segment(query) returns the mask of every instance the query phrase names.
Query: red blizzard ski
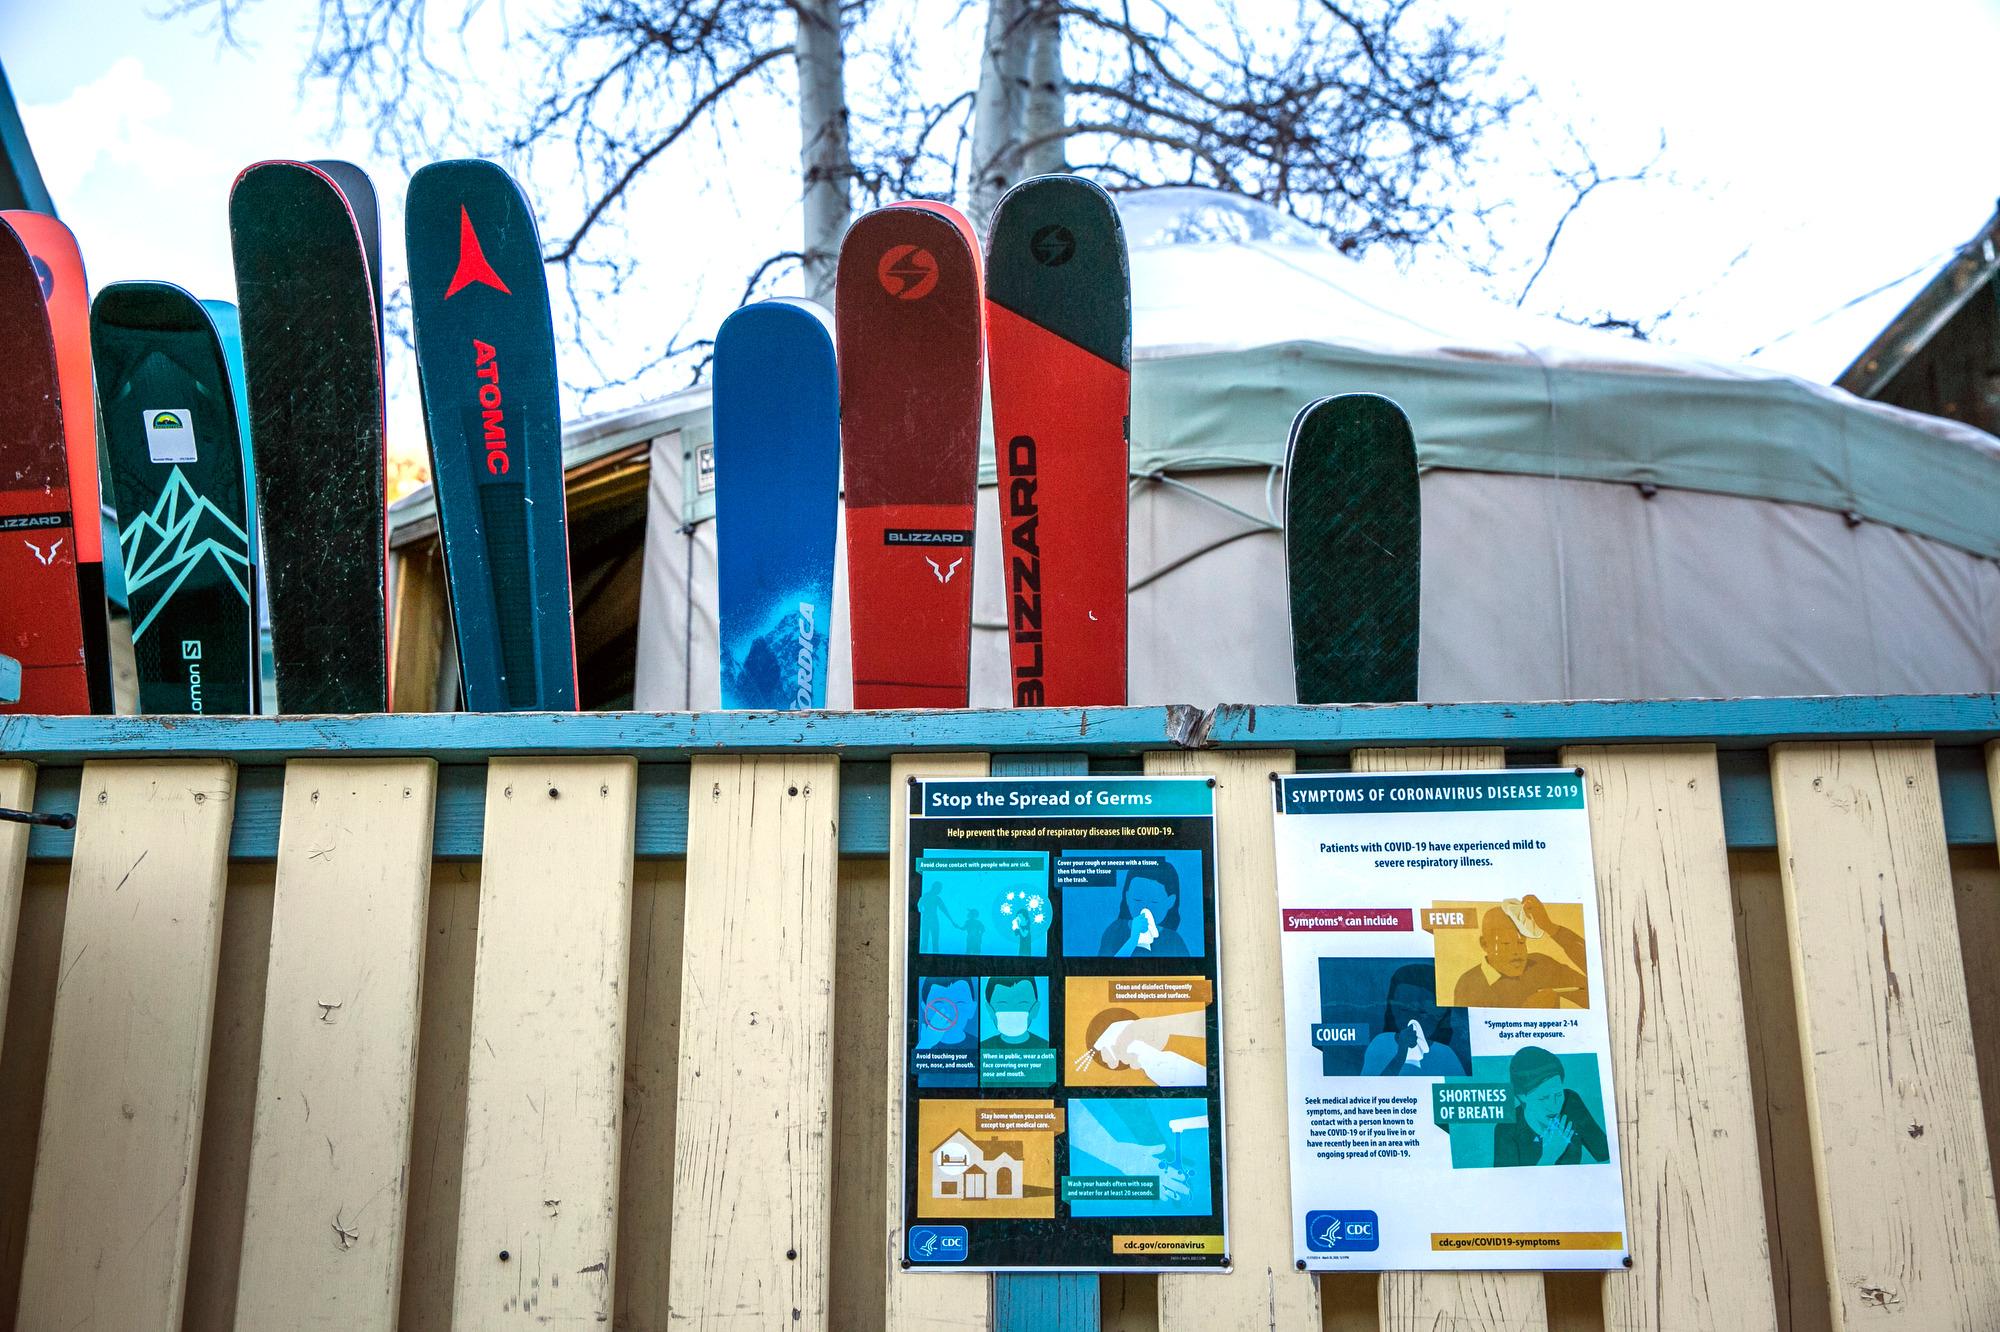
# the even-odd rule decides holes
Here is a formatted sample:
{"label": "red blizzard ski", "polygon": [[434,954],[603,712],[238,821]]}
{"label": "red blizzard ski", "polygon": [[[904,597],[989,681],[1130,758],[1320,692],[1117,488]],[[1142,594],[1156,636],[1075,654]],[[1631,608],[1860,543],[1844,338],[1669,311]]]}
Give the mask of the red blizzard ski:
{"label": "red blizzard ski", "polygon": [[1016,706],[1119,705],[1127,700],[1127,515],[1131,312],[1129,274],[1121,224],[1107,193],[1075,176],[1043,176],[1022,183],[1003,196],[992,223],[986,265],[990,370],[1009,630],[1011,699]]}
{"label": "red blizzard ski", "polygon": [[923,204],[881,208],[856,221],[843,241],[836,282],[836,327],[845,478],[849,597],[855,708],[964,707],[968,702],[973,538],[983,365],[982,297],[977,247],[965,218],[943,205]]}

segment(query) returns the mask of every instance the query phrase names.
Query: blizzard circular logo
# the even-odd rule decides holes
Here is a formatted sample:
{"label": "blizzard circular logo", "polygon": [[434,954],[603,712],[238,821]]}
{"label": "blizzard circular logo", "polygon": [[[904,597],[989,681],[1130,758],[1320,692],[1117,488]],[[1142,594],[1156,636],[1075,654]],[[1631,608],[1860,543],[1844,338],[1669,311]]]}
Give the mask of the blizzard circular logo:
{"label": "blizzard circular logo", "polygon": [[1062,266],[1074,257],[1076,246],[1074,235],[1069,229],[1059,224],[1051,224],[1038,229],[1031,238],[1030,246],[1033,256],[1040,264],[1050,267]]}
{"label": "blizzard circular logo", "polygon": [[1316,1210],[1308,1212],[1305,1227],[1306,1248],[1316,1253],[1369,1252],[1377,1250],[1379,1241],[1377,1213],[1365,1210]]}
{"label": "blizzard circular logo", "polygon": [[911,1228],[908,1234],[908,1250],[911,1261],[918,1263],[963,1263],[969,1255],[969,1241],[967,1229],[961,1225],[919,1225]]}
{"label": "blizzard circular logo", "polygon": [[913,245],[901,244],[892,247],[883,254],[877,265],[878,280],[886,292],[902,300],[913,301],[922,299],[934,289],[939,279],[937,260],[928,250]]}

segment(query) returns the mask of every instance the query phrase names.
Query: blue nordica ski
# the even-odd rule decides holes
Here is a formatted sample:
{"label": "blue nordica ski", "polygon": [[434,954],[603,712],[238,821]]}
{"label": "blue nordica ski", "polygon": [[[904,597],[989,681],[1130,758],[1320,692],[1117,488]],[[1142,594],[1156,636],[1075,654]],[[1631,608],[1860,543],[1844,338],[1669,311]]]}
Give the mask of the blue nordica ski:
{"label": "blue nordica ski", "polygon": [[715,342],[713,408],[722,707],[732,709],[817,709],[825,706],[840,474],[838,393],[832,321],[823,309],[807,300],[767,300],[736,310],[723,324]]}
{"label": "blue nordica ski", "polygon": [[428,164],[411,179],[405,210],[414,331],[433,463],[433,476],[466,704],[472,711],[575,710],[577,694],[556,362],[551,315],[537,231],[526,200],[512,178],[490,162],[467,160]]}
{"label": "blue nordica ski", "polygon": [[141,712],[255,714],[260,676],[255,619],[256,574],[250,534],[254,529],[234,392],[219,335],[202,305],[179,287],[157,282],[123,282],[105,287],[92,306],[91,331],[109,470],[107,490],[119,512],[119,542],[129,600]]}

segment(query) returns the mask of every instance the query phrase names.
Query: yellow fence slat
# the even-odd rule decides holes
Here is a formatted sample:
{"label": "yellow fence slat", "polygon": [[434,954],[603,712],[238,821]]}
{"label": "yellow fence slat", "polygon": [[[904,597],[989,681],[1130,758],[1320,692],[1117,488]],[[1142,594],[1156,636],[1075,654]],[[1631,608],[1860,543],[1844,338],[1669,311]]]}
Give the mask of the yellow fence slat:
{"label": "yellow fence slat", "polygon": [[1773,791],[1806,1085],[1834,1326],[1842,1328],[1884,1323],[1931,1329],[1991,1328],[2000,1305],[2000,1230],[1983,1121],[1936,767],[1928,741],[1779,745],[1772,750]]}
{"label": "yellow fence slat", "polygon": [[1317,1332],[1322,1323],[1317,1283],[1294,1267],[1288,1153],[1269,1147],[1289,1141],[1283,982],[1275,862],[1271,774],[1294,771],[1291,751],[1152,752],[1144,757],[1150,775],[1209,775],[1215,779],[1217,913],[1226,1096],[1225,1142],[1230,1151],[1228,1182],[1231,1274],[1169,1274],[1159,1277],[1158,1313],[1160,1332],[1205,1332],[1222,1326]]}
{"label": "yellow fence slat", "polygon": [[[1383,1273],[1379,1285],[1380,1326],[1387,1332],[1429,1332],[1443,1328],[1503,1328],[1511,1332],[1545,1332],[1548,1322],[1543,1283],[1539,1274],[1512,1272]],[[1358,750],[1352,755],[1352,770],[1363,772],[1448,771],[1503,767],[1504,750],[1488,747]]]}
{"label": "yellow fence slat", "polygon": [[390,760],[296,760],[287,765],[269,946],[269,964],[236,1306],[237,1326],[392,1326],[398,1305],[437,765],[429,759]]}
{"label": "yellow fence slat", "polygon": [[907,789],[911,777],[982,777],[989,773],[989,760],[983,753],[892,757],[890,773],[888,983],[887,1159],[885,1332],[927,1332],[931,1329],[984,1332],[991,1326],[991,1278],[979,1273],[916,1272],[903,1268],[903,1142],[906,1034],[904,1000],[907,983]]}
{"label": "yellow fence slat", "polygon": [[[20,909],[24,888],[29,829],[25,824],[0,822],[0,1034],[4,1034],[6,1013]],[[35,765],[16,761],[0,762],[0,807],[22,810],[32,809],[36,778]]]}
{"label": "yellow fence slat", "polygon": [[170,1328],[180,1321],[194,1201],[234,791],[234,765],[218,760],[163,762],[92,762],[83,771],[19,1314],[22,1328]]}
{"label": "yellow fence slat", "polygon": [[786,1327],[811,1332],[828,1327],[832,1168],[831,1109],[839,769],[833,756],[695,757],[691,769],[670,1300],[673,1321],[710,1329]]}
{"label": "yellow fence slat", "polygon": [[633,862],[636,763],[629,757],[493,759],[488,774],[454,1294],[454,1325],[477,1328],[507,1323],[583,1328],[607,1325],[612,1314]]}
{"label": "yellow fence slat", "polygon": [[1561,760],[1585,771],[1606,973],[1604,978],[1633,1271],[1608,1275],[1602,1284],[1605,1326],[1636,1332],[1693,1327],[1776,1328],[1746,1030],[1716,756],[1712,745],[1569,747]]}

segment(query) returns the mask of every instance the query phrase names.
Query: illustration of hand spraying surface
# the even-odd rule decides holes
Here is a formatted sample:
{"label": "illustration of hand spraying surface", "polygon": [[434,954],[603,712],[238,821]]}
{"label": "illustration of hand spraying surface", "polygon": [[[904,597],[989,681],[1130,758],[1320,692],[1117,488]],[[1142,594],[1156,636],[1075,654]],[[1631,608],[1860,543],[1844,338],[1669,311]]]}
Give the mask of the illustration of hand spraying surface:
{"label": "illustration of hand spraying surface", "polygon": [[1117,1016],[1125,1010],[1108,1010],[1100,1016],[1111,1019],[1092,1041],[1088,1050],[1077,1061],[1080,1066],[1094,1056],[1112,1069],[1128,1065],[1141,1071],[1157,1087],[1183,1087],[1203,1085],[1206,1079],[1205,1066],[1167,1048],[1168,1042],[1176,1035],[1200,1040],[1206,1033],[1206,1010],[1197,1009],[1151,1017]]}

